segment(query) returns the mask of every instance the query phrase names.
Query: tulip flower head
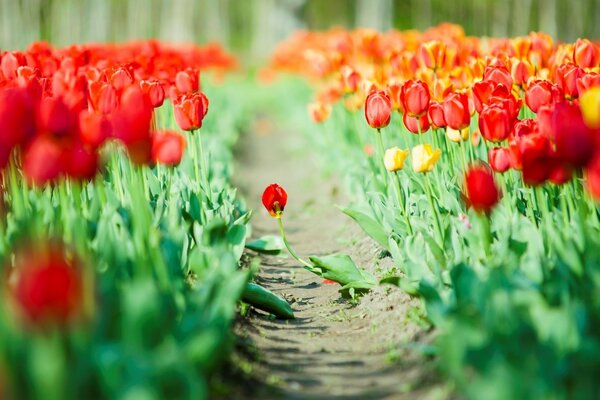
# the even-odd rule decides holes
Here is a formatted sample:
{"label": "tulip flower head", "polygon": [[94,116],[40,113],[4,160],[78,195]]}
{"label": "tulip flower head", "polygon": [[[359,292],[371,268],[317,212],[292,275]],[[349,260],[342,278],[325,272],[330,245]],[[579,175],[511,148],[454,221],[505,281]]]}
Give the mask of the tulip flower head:
{"label": "tulip flower head", "polygon": [[385,167],[388,171],[393,172],[403,169],[405,161],[409,154],[409,150],[402,150],[397,147],[393,147],[386,150],[384,157],[384,163]]}
{"label": "tulip flower head", "polygon": [[441,155],[441,150],[437,149],[433,149],[430,144],[416,145],[412,150],[412,165],[415,172],[422,173],[428,172],[432,171],[435,165],[439,159]]}
{"label": "tulip flower head", "polygon": [[501,193],[495,181],[492,170],[484,164],[478,164],[470,167],[465,176],[465,180],[466,198],[469,205],[476,211],[482,213],[489,214],[499,201],[501,197]]}
{"label": "tulip flower head", "polygon": [[584,121],[587,126],[591,128],[596,129],[600,128],[600,86],[597,86],[590,89],[583,93],[580,97],[580,106]]}
{"label": "tulip flower head", "polygon": [[20,311],[28,322],[37,325],[55,324],[64,325],[71,321],[81,309],[83,286],[81,275],[78,268],[66,259],[63,251],[54,248],[49,250],[43,249],[24,252],[18,256],[14,274],[12,293],[14,300]]}
{"label": "tulip flower head", "polygon": [[282,187],[277,184],[272,184],[267,187],[263,193],[262,198],[262,202],[265,208],[266,208],[270,215],[276,218],[280,218],[283,212],[287,202],[287,193]]}
{"label": "tulip flower head", "polygon": [[458,143],[462,141],[466,141],[469,137],[469,127],[459,130],[454,129],[448,126],[446,129],[446,135],[449,140],[453,142]]}
{"label": "tulip flower head", "polygon": [[365,117],[367,122],[372,128],[379,129],[386,127],[390,123],[392,107],[391,98],[383,91],[372,91],[367,97],[365,103]]}
{"label": "tulip flower head", "polygon": [[501,147],[494,147],[489,150],[488,154],[488,158],[490,165],[493,170],[497,172],[502,173],[506,172],[511,166],[511,153],[509,148]]}
{"label": "tulip flower head", "polygon": [[185,137],[177,132],[169,130],[156,132],[152,135],[151,144],[151,158],[154,163],[170,166],[178,166],[181,160],[186,146]]}

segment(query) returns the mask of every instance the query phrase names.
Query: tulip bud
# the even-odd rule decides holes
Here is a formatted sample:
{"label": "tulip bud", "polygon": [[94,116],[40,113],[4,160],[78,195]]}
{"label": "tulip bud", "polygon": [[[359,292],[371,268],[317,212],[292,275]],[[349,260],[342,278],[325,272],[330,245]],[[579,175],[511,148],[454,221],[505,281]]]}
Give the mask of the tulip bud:
{"label": "tulip bud", "polygon": [[470,167],[465,176],[466,199],[468,203],[475,211],[487,214],[489,214],[499,201],[501,197],[501,193],[499,190],[494,178],[493,173],[490,168],[483,164],[479,164]]}
{"label": "tulip bud", "polygon": [[434,150],[430,144],[426,144],[424,145],[418,145],[413,148],[411,154],[413,170],[419,173],[423,173],[432,171],[435,165],[439,159],[441,155],[441,150],[437,149]]}
{"label": "tulip bud", "polygon": [[413,117],[421,116],[426,113],[429,106],[430,98],[430,92],[426,83],[420,81],[408,80],[402,87],[400,95],[401,102],[405,113],[406,113]]}
{"label": "tulip bud", "polygon": [[174,102],[174,114],[176,122],[182,130],[189,131],[195,130],[201,128],[203,120],[208,110],[208,100],[204,94],[198,92],[192,94],[184,95]]}
{"label": "tulip bud", "polygon": [[393,172],[403,169],[405,160],[409,154],[409,150],[402,150],[397,147],[393,147],[386,150],[384,157],[384,163],[385,167],[388,171]]}
{"label": "tulip bud", "polygon": [[489,163],[491,167],[495,172],[504,173],[510,168],[511,164],[511,154],[510,149],[503,147],[494,147],[489,150],[488,157]]}
{"label": "tulip bud", "polygon": [[435,128],[442,128],[447,125],[445,120],[443,108],[441,104],[436,102],[432,102],[429,107],[427,114],[429,121],[430,119],[431,125]]}
{"label": "tulip bud", "polygon": [[558,86],[552,84],[548,81],[544,80],[537,80],[530,84],[525,94],[525,101],[528,107],[535,113],[537,113],[540,107],[558,102],[563,96]]}
{"label": "tulip bud", "polygon": [[267,187],[263,193],[262,198],[262,202],[265,208],[266,208],[270,215],[276,218],[280,218],[283,212],[287,202],[287,194],[285,190],[280,186],[276,184],[272,184]]}
{"label": "tulip bud", "polygon": [[392,106],[390,97],[383,91],[372,91],[367,97],[365,103],[365,117],[367,122],[372,128],[379,129],[386,127],[390,123]]}
{"label": "tulip bud", "polygon": [[487,141],[498,142],[505,140],[508,136],[512,128],[509,113],[505,108],[497,105],[491,105],[485,107],[482,111],[479,117],[479,128],[482,135]]}
{"label": "tulip bud", "polygon": [[444,116],[447,126],[453,129],[461,130],[469,126],[470,122],[470,114],[468,100],[468,96],[463,93],[459,93],[455,92],[448,95],[443,103]]}
{"label": "tulip bud", "polygon": [[148,97],[153,107],[156,108],[160,107],[163,104],[165,96],[165,92],[162,86],[158,81],[143,80],[139,82],[142,90]]}
{"label": "tulip bud", "polygon": [[460,130],[452,129],[454,128],[447,127],[446,130],[446,135],[449,140],[456,143],[467,140],[469,136],[469,128],[465,128]]}
{"label": "tulip bud", "polygon": [[513,80],[510,71],[504,66],[487,66],[484,72],[484,81],[491,81],[503,85],[510,90],[513,84]]}
{"label": "tulip bud", "polygon": [[600,63],[600,48],[596,45],[587,39],[578,39],[575,44],[573,51],[573,60],[575,64],[582,68],[592,68],[597,67]]}

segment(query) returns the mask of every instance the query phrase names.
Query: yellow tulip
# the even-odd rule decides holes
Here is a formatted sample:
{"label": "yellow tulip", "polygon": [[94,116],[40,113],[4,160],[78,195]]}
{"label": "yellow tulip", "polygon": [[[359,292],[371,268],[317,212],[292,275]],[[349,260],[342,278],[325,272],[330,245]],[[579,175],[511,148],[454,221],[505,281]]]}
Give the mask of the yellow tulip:
{"label": "yellow tulip", "polygon": [[456,130],[449,127],[447,127],[446,130],[446,135],[449,140],[456,143],[467,140],[469,136],[469,129],[468,127],[461,130]]}
{"label": "yellow tulip", "polygon": [[402,150],[397,147],[393,147],[386,150],[384,157],[384,163],[385,167],[388,171],[393,172],[403,169],[405,161],[409,154],[409,150]]}
{"label": "yellow tulip", "polygon": [[437,149],[433,149],[429,143],[424,145],[419,145],[415,146],[412,150],[412,165],[415,172],[423,173],[432,171],[435,165],[439,159],[441,155],[441,150]]}
{"label": "yellow tulip", "polygon": [[583,115],[584,121],[591,129],[600,128],[600,87],[596,86],[584,92],[580,97],[580,107]]}

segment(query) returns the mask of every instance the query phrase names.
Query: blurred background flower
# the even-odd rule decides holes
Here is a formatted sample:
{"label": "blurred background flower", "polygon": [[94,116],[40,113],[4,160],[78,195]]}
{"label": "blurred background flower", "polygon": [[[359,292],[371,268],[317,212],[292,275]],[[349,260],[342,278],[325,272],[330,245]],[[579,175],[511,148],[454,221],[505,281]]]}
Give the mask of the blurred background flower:
{"label": "blurred background flower", "polygon": [[333,26],[362,27],[386,30],[392,27],[403,29],[424,29],[442,22],[454,22],[463,26],[467,34],[481,36],[511,36],[526,35],[532,30],[543,31],[560,40],[573,41],[579,37],[600,38],[600,0],[594,0],[450,0],[218,0],[20,0],[0,0],[0,48],[7,49],[23,48],[33,41],[40,39],[48,40],[57,45],[67,45],[73,42],[110,41],[156,37],[164,40],[197,42],[218,41],[242,55],[245,60],[258,61],[269,56],[276,44],[298,29],[326,29]]}

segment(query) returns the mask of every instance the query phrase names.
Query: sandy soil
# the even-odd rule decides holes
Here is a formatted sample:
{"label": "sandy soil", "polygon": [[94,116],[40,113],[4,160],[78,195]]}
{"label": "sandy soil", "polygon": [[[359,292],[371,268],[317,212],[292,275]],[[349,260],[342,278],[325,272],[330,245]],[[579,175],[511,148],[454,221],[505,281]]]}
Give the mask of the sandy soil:
{"label": "sandy soil", "polygon": [[[250,374],[254,382],[243,389],[234,398],[278,399],[422,399],[447,397],[448,388],[441,384],[434,370],[436,361],[421,351],[431,340],[432,334],[422,318],[419,302],[394,287],[380,287],[363,297],[358,304],[342,299],[337,291],[338,285],[324,284],[321,278],[305,270],[292,257],[281,256],[261,257],[261,267],[257,282],[290,301],[297,319],[288,321],[274,320],[259,312],[251,312],[246,320],[237,325],[236,331],[253,350]],[[284,218],[289,241],[301,257],[339,252],[351,255],[357,264],[379,276],[393,265],[389,257],[380,258],[382,252],[355,224],[333,206],[344,203],[343,190],[334,178],[323,177],[319,163],[301,134],[272,126],[269,120],[258,120],[253,134],[247,134],[239,146],[236,182],[255,211],[252,222],[254,237],[277,233],[277,225],[260,204],[261,191],[270,183],[278,183],[286,189],[289,196]]]}

